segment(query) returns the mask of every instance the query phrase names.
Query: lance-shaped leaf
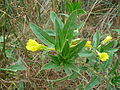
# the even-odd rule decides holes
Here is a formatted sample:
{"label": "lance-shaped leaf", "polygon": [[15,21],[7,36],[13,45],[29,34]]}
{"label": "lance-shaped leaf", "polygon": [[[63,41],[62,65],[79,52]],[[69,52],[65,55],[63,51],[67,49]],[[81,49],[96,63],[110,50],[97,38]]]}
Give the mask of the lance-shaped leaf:
{"label": "lance-shaped leaf", "polygon": [[49,55],[49,56],[52,60],[52,62],[58,65],[60,65],[60,61],[57,56],[53,55]]}
{"label": "lance-shaped leaf", "polygon": [[55,26],[55,20],[57,20],[60,26],[60,29],[62,29],[64,25],[62,21],[60,20],[55,12],[51,12],[50,14],[50,18]]}
{"label": "lance-shaped leaf", "polygon": [[82,49],[85,45],[86,44],[86,40],[83,41],[79,43],[75,46],[71,48],[70,49],[70,53],[69,58],[75,57],[77,54],[78,56],[78,54]]}
{"label": "lance-shaped leaf", "polygon": [[110,42],[106,45],[102,47],[102,49],[104,52],[110,49],[112,49],[110,48],[114,45],[114,41],[113,41],[111,42]]}
{"label": "lance-shaped leaf", "polygon": [[69,17],[65,25],[64,24],[63,33],[65,39],[64,40],[68,39],[69,43],[70,43],[73,37],[73,33],[76,25],[77,15],[77,11],[74,11]]}
{"label": "lance-shaped leaf", "polygon": [[55,38],[56,34],[56,31],[55,30],[47,29],[43,31],[45,31],[49,36],[54,36]]}
{"label": "lance-shaped leaf", "polygon": [[93,39],[93,47],[97,48],[100,43],[100,32],[98,31],[94,34]]}
{"label": "lance-shaped leaf", "polygon": [[15,65],[12,65],[7,68],[0,68],[0,70],[5,71],[15,71],[13,72],[19,71],[26,70],[26,68],[22,63],[20,60],[18,60]]}
{"label": "lance-shaped leaf", "polygon": [[78,55],[81,57],[90,57],[95,56],[93,52],[89,50],[85,50],[87,49],[85,48],[84,47]]}
{"label": "lance-shaped leaf", "polygon": [[73,11],[73,7],[71,3],[66,2],[66,7],[67,11],[71,13]]}
{"label": "lance-shaped leaf", "polygon": [[82,9],[78,9],[76,10],[78,15],[81,14],[85,14],[86,12]]}
{"label": "lance-shaped leaf", "polygon": [[49,46],[53,46],[55,43],[54,39],[51,37],[44,31],[39,27],[36,25],[31,23],[29,24],[31,29],[32,29],[33,32],[39,40],[40,40],[45,44]]}
{"label": "lance-shaped leaf", "polygon": [[77,26],[76,24],[76,29],[78,29],[82,28],[85,24],[85,23],[81,21]]}
{"label": "lance-shaped leaf", "polygon": [[68,41],[66,41],[62,51],[63,58],[64,56],[65,58],[68,57],[69,53],[69,45]]}
{"label": "lance-shaped leaf", "polygon": [[58,65],[51,61],[51,62],[48,63],[43,66],[42,66],[41,70],[45,70],[52,69],[59,67],[59,65]]}
{"label": "lance-shaped leaf", "polygon": [[56,38],[55,47],[56,51],[60,52],[62,49],[64,43],[63,39],[64,41],[63,36],[63,34],[58,21],[56,19],[55,22],[55,26],[56,34]]}

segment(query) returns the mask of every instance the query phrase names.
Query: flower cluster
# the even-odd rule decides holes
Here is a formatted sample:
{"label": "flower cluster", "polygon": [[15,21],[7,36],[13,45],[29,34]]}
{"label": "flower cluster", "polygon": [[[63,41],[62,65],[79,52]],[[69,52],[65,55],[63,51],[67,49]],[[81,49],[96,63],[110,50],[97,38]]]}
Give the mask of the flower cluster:
{"label": "flower cluster", "polygon": [[[105,60],[109,59],[109,57],[108,53],[104,52],[100,53],[96,50],[98,56],[101,61],[107,61]],[[112,41],[112,37],[111,36],[107,36],[102,42],[102,44],[104,44],[110,41],[111,39]],[[89,48],[93,48],[91,44],[91,41],[87,41],[85,45],[85,47]],[[101,45],[100,44],[100,46],[101,46]]]}

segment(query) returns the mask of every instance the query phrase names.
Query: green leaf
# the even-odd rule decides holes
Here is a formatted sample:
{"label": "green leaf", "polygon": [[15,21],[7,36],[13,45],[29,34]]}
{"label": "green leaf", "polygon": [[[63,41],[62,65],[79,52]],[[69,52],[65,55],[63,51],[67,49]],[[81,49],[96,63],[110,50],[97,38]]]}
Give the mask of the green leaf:
{"label": "green leaf", "polygon": [[85,88],[85,90],[90,90],[101,81],[101,78],[97,76],[94,76],[90,81]]}
{"label": "green leaf", "polygon": [[77,10],[76,10],[78,15],[81,14],[85,14],[86,13],[83,9],[79,9]]}
{"label": "green leaf", "polygon": [[107,52],[114,53],[118,51],[120,49],[116,49],[110,48],[112,49],[107,50]]}
{"label": "green leaf", "polygon": [[119,43],[118,40],[114,40],[114,44],[113,48],[116,48]]}
{"label": "green leaf", "polygon": [[57,56],[51,55],[48,56],[52,59],[52,62],[58,65],[60,65],[60,62]]}
{"label": "green leaf", "polygon": [[114,45],[114,41],[113,41],[111,42],[110,42],[106,45],[102,47],[102,50],[105,51],[109,49],[112,49],[110,48]]}
{"label": "green leaf", "polygon": [[80,14],[84,14],[86,12],[82,9],[81,8],[82,3],[80,2],[75,1],[73,4],[72,2],[70,3],[67,2],[66,4],[66,8],[69,13],[71,13],[75,11],[76,9],[77,11],[77,13]]}
{"label": "green leaf", "polygon": [[67,40],[64,46],[62,51],[62,55],[64,58],[68,57],[69,53],[69,44]]}
{"label": "green leaf", "polygon": [[56,64],[51,61],[52,62],[50,62],[46,64],[40,69],[44,70],[48,69],[46,70],[50,69],[53,69],[58,67],[60,66]]}
{"label": "green leaf", "polygon": [[15,65],[12,65],[5,69],[6,68],[0,68],[0,70],[7,71],[15,71],[15,72],[19,70],[26,70],[26,68],[23,64],[22,66],[22,63],[19,59],[18,63],[17,61]]}
{"label": "green leaf", "polygon": [[6,49],[5,51],[7,59],[8,58],[14,59],[13,49]]}
{"label": "green leaf", "polygon": [[39,40],[40,40],[45,44],[49,46],[54,46],[55,42],[53,38],[52,38],[44,31],[39,27],[36,25],[31,23],[29,24],[31,29],[32,29],[33,32]]}
{"label": "green leaf", "polygon": [[62,50],[64,42],[63,35],[63,34],[60,27],[59,23],[56,19],[55,21],[55,25],[56,35],[56,40],[55,47],[56,51],[60,52]]}
{"label": "green leaf", "polygon": [[86,40],[83,41],[79,43],[75,46],[71,48],[70,49],[70,53],[69,58],[76,57],[74,56],[78,55],[79,52],[80,54],[80,52],[85,45],[86,44]]}
{"label": "green leaf", "polygon": [[78,27],[75,29],[79,29],[81,28],[86,24],[84,22],[80,22],[76,27]]}
{"label": "green leaf", "polygon": [[6,69],[8,69],[14,71],[21,70],[25,70],[26,69],[25,66],[17,64],[16,65],[12,65]]}
{"label": "green leaf", "polygon": [[47,29],[48,30],[43,30],[50,36],[56,36],[56,31],[55,30],[51,30]]}
{"label": "green leaf", "polygon": [[73,33],[76,25],[77,16],[77,12],[75,11],[69,16],[68,20],[67,20],[65,25],[64,26],[63,31],[63,35],[65,39],[63,40],[66,40],[66,38],[69,42],[70,44],[73,37]]}
{"label": "green leaf", "polygon": [[50,12],[50,17],[55,27],[55,20],[57,20],[60,26],[60,29],[63,29],[64,25],[62,21],[60,20],[55,12]]}
{"label": "green leaf", "polygon": [[79,9],[80,9],[80,8],[82,4],[82,2],[77,2],[76,0],[73,4],[73,6],[74,10]]}
{"label": "green leaf", "polygon": [[109,74],[113,74],[118,67],[119,65],[119,61],[118,59],[114,65],[113,63],[114,67],[110,70],[111,71],[107,74],[111,75]]}
{"label": "green leaf", "polygon": [[93,39],[93,47],[97,48],[100,43],[100,32],[98,31],[94,34]]}
{"label": "green leaf", "polygon": [[0,42],[4,42],[4,40],[3,36],[0,36]]}
{"label": "green leaf", "polygon": [[94,56],[94,53],[91,51],[85,49],[87,48],[83,48],[80,53],[77,54],[81,57],[89,57]]}
{"label": "green leaf", "polygon": [[113,29],[113,31],[115,31],[119,33],[120,35],[120,29]]}
{"label": "green leaf", "polygon": [[73,7],[72,4],[67,2],[66,4],[66,8],[69,13],[71,13],[73,11]]}
{"label": "green leaf", "polygon": [[67,75],[71,74],[70,65],[71,64],[66,63],[65,65],[64,63],[64,68],[65,72]]}
{"label": "green leaf", "polygon": [[89,50],[85,47],[83,47],[81,51],[78,53],[79,57],[83,57],[86,58],[86,63],[88,63],[88,62],[92,64],[93,66],[93,62],[96,62],[97,57],[95,53],[93,51]]}
{"label": "green leaf", "polygon": [[5,68],[0,68],[1,71],[12,71],[16,72],[18,70],[13,70]]}
{"label": "green leaf", "polygon": [[120,83],[120,76],[114,76],[111,81],[115,86],[117,83]]}
{"label": "green leaf", "polygon": [[64,69],[66,73],[66,74],[70,74],[71,72],[75,72],[79,73],[79,68],[77,68],[72,60],[68,60],[67,62],[64,62]]}

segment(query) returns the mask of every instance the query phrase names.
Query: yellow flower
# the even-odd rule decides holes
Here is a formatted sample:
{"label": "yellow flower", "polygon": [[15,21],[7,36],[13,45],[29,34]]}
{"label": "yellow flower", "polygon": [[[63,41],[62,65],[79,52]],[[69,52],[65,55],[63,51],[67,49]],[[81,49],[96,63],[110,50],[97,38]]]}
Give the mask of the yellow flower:
{"label": "yellow flower", "polygon": [[103,61],[107,61],[105,60],[109,59],[109,55],[107,53],[103,52],[98,54],[100,60]]}
{"label": "yellow flower", "polygon": [[104,44],[110,41],[111,39],[112,41],[112,37],[111,36],[107,36],[102,42]]}
{"label": "yellow flower", "polygon": [[26,45],[27,50],[33,51],[42,50],[46,49],[47,47],[43,45],[36,42],[35,40],[29,39],[27,43],[27,47]]}
{"label": "yellow flower", "polygon": [[86,47],[91,48],[92,48],[91,41],[87,41],[85,45]]}

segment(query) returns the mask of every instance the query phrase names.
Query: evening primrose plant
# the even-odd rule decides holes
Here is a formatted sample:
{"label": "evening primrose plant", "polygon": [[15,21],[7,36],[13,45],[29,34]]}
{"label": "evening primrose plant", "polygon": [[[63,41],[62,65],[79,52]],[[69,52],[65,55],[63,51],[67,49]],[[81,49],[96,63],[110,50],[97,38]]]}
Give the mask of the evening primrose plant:
{"label": "evening primrose plant", "polygon": [[76,24],[78,12],[80,14],[81,11],[81,14],[85,12],[82,10],[77,10],[73,12],[69,17],[66,23],[67,24],[63,24],[63,23],[54,12],[51,12],[50,17],[54,25],[54,30],[52,31],[56,33],[55,38],[55,39],[48,34],[50,33],[44,32],[46,31],[41,29],[41,28],[34,24],[30,23],[30,26],[33,32],[37,37],[39,39],[44,43],[42,44],[40,44],[35,41],[36,40],[29,39],[26,46],[27,50],[34,51],[40,50],[42,51],[49,50],[47,51],[52,50],[56,51],[56,55],[49,55],[52,60],[41,68],[44,69],[49,69],[58,68],[60,67],[64,69],[66,73],[73,71],[77,70],[76,66],[75,65],[75,60],[78,56],[78,54],[82,49],[85,45],[86,44],[86,40],[82,40],[75,45],[72,45],[72,40],[74,36],[74,32],[75,30],[81,28],[78,26],[81,26],[81,22],[80,24]]}
{"label": "evening primrose plant", "polygon": [[[36,36],[42,43],[43,44],[40,44],[34,40],[33,39],[29,39],[26,45],[26,49],[33,52],[38,50],[45,51],[54,51],[55,53],[54,55],[50,54],[49,55],[49,56],[51,60],[46,64],[42,66],[41,70],[51,69],[58,70],[63,70],[66,74],[67,76],[57,80],[50,80],[53,81],[59,81],[68,79],[72,79],[80,77],[85,78],[81,73],[81,72],[85,71],[88,75],[89,76],[93,78],[89,81],[91,82],[85,82],[88,84],[82,88],[86,89],[84,90],[89,90],[99,83],[101,83],[102,80],[106,82],[106,86],[110,85],[112,89],[114,85],[112,82],[116,82],[115,86],[116,85],[118,84],[115,80],[116,78],[111,79],[112,75],[110,74],[114,74],[118,65],[112,69],[110,66],[111,66],[112,62],[118,63],[118,60],[111,61],[114,59],[112,58],[116,59],[118,58],[114,57],[115,53],[118,49],[117,49],[115,44],[116,44],[112,37],[112,36],[109,35],[105,36],[101,35],[99,31],[95,31],[97,32],[93,35],[93,40],[91,41],[89,40],[87,41],[81,38],[75,38],[75,33],[74,35],[75,30],[79,30],[81,27],[83,23],[80,22],[80,24],[76,24],[78,14],[81,14],[86,13],[82,10],[76,10],[75,12],[74,10],[68,18],[65,24],[59,19],[56,13],[52,12],[50,14],[50,18],[54,25],[54,30],[46,31],[48,30],[43,29],[32,23],[29,24],[33,32]],[[52,34],[50,33],[51,31],[52,33]],[[81,57],[81,59],[78,58]]]}

